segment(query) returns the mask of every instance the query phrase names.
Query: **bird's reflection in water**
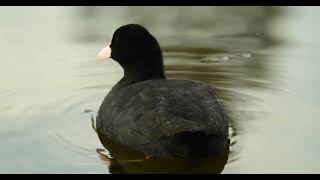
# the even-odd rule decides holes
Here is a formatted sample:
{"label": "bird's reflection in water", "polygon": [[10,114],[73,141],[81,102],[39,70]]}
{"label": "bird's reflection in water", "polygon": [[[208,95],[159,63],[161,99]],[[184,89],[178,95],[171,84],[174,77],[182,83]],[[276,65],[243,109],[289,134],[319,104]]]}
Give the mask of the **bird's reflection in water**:
{"label": "bird's reflection in water", "polygon": [[146,154],[139,152],[130,150],[127,148],[113,142],[109,139],[100,139],[103,145],[109,150],[110,156],[106,156],[106,151],[102,149],[97,149],[97,152],[100,158],[107,166],[111,174],[147,174],[151,173],[158,174],[162,173],[171,174],[177,173],[182,174],[182,173],[205,174],[203,173],[217,174],[221,173],[225,166],[228,160],[230,140],[224,151],[221,155],[215,155],[211,157],[194,159],[165,158],[146,158]]}

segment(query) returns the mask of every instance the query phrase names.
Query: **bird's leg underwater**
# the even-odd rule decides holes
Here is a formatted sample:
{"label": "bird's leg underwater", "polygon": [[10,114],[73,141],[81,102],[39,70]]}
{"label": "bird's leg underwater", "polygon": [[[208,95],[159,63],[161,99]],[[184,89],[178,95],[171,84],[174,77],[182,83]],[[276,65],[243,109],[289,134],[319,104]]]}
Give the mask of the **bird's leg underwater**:
{"label": "bird's leg underwater", "polygon": [[106,150],[102,149],[97,148],[96,151],[99,155],[99,158],[106,163],[109,168],[112,162],[112,159],[110,158],[106,155],[101,152],[106,152],[104,151]]}
{"label": "bird's leg underwater", "polygon": [[148,160],[155,160],[157,158],[153,155],[148,155],[143,159]]}
{"label": "bird's leg underwater", "polygon": [[103,152],[107,151],[103,149],[96,149],[96,151],[99,155],[99,158],[106,163],[109,168],[112,165],[120,165],[124,166],[131,165],[138,165],[143,163],[147,161],[154,160],[156,159],[155,156],[151,155],[147,155],[145,158],[141,159],[123,160],[118,160],[110,158],[105,154],[101,152]]}

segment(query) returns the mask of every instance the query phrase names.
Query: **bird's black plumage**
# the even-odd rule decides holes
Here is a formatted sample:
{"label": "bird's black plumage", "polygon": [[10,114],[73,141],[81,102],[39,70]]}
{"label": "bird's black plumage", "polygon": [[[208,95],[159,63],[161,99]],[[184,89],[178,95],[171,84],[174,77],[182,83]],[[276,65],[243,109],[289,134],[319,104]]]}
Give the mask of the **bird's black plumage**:
{"label": "bird's black plumage", "polygon": [[100,107],[97,118],[97,131],[101,140],[105,137],[132,149],[143,152],[148,155],[152,155],[162,157],[201,157],[219,153],[223,151],[227,143],[228,133],[228,117],[217,101],[217,97],[214,91],[210,86],[200,82],[185,80],[165,79],[162,56],[160,47],[157,41],[146,29],[139,25],[133,24],[120,27],[114,34],[112,42],[110,46],[112,50],[111,57],[123,67],[124,71],[124,76],[112,89],[105,98]]}

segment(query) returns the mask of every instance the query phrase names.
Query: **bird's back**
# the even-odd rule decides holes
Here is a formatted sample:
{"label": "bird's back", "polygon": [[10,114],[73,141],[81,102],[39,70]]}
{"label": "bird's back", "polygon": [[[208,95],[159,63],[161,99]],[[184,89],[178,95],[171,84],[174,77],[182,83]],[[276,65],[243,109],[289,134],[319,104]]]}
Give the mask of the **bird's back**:
{"label": "bird's back", "polygon": [[106,136],[115,141],[135,150],[141,151],[148,154],[165,157],[171,156],[180,157],[201,156],[222,151],[227,141],[228,131],[228,119],[226,114],[218,103],[216,95],[211,87],[200,82],[181,80],[149,80],[140,82],[115,90],[111,90],[104,100],[99,110],[97,120],[97,128],[99,137]]}

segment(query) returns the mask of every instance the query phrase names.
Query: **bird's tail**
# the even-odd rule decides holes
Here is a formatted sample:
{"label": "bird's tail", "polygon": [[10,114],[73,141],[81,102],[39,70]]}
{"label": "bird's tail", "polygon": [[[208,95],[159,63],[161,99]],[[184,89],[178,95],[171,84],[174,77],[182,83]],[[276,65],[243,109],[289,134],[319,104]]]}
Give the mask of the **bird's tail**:
{"label": "bird's tail", "polygon": [[207,135],[204,131],[198,130],[196,131],[189,131],[177,134],[177,138],[179,142],[181,142],[187,149],[189,158],[190,157],[205,157],[213,155],[217,155],[222,154],[225,150],[225,149],[228,144],[228,138],[223,136],[211,135]]}

